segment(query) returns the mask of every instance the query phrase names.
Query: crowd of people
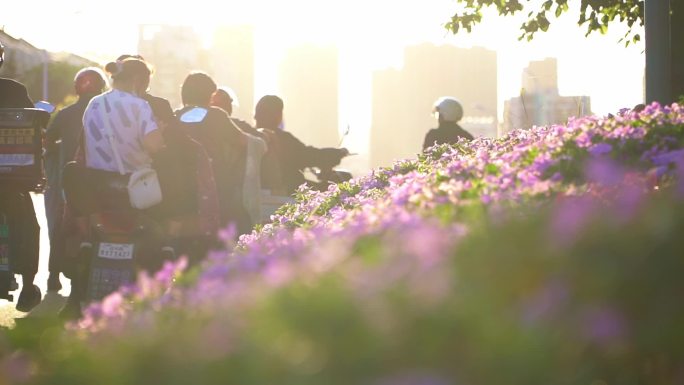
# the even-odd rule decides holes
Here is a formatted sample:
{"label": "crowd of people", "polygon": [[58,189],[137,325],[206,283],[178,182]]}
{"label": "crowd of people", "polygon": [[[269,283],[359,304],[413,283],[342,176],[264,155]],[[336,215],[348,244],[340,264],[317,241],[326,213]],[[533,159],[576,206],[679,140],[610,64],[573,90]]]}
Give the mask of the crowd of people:
{"label": "crowd of people", "polygon": [[[130,174],[145,166],[156,170],[163,197],[162,202],[144,211],[162,225],[166,239],[165,248],[172,255],[181,253],[201,255],[207,248],[219,228],[233,224],[238,235],[249,232],[262,218],[259,198],[263,189],[275,195],[289,196],[306,180],[302,171],[308,167],[332,169],[350,152],[344,148],[319,148],[307,145],[282,128],[284,101],[276,95],[265,95],[255,105],[254,124],[231,117],[235,96],[230,89],[218,86],[207,73],[191,72],[180,87],[183,106],[174,111],[169,101],[148,93],[153,66],[139,55],[122,55],[102,68],[83,68],[76,75],[73,83],[78,100],[56,113],[45,131],[45,163],[47,185],[44,195],[50,242],[48,292],[61,290],[60,273],[68,273],[70,257],[66,245],[68,237],[82,237],[87,232],[88,215],[99,210],[111,210],[126,206],[94,187],[101,179],[72,170],[84,169],[113,174]],[[17,310],[29,311],[41,301],[41,294],[34,282],[38,264],[39,229],[29,191],[4,187],[0,189],[3,212],[11,212],[21,236],[11,254],[20,256],[14,266],[15,272],[22,275],[23,287],[17,302]],[[456,141],[460,136],[473,138],[457,124],[464,112],[457,99],[443,97],[435,106],[440,126],[428,133],[423,147]],[[29,108],[33,106],[24,86],[12,80],[0,78],[0,108]],[[71,272],[73,294],[82,290]],[[81,242],[77,255],[93,245]]]}

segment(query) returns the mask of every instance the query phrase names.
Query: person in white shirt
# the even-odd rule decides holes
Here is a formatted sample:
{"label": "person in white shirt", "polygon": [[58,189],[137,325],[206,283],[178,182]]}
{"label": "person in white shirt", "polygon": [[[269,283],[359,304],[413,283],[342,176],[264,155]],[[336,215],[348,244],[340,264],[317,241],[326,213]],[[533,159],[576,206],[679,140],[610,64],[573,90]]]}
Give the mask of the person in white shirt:
{"label": "person in white shirt", "polygon": [[119,171],[112,144],[116,145],[125,173],[131,173],[152,163],[151,155],[164,147],[163,138],[149,105],[141,96],[145,94],[149,84],[151,72],[146,63],[138,59],[130,58],[123,61],[108,63],[105,69],[112,77],[112,90],[94,97],[90,102],[83,116],[86,166],[90,168],[115,172]]}

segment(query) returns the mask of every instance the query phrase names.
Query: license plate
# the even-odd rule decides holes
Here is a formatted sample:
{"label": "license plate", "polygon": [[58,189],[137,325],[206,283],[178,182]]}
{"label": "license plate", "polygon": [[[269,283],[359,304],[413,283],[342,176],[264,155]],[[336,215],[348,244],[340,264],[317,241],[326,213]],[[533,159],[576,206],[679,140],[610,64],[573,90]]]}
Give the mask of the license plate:
{"label": "license plate", "polygon": [[108,243],[100,243],[98,253],[99,257],[108,259],[125,260],[133,259],[134,244]]}
{"label": "license plate", "polygon": [[33,154],[0,154],[0,165],[7,166],[29,166],[35,164],[35,158]]}

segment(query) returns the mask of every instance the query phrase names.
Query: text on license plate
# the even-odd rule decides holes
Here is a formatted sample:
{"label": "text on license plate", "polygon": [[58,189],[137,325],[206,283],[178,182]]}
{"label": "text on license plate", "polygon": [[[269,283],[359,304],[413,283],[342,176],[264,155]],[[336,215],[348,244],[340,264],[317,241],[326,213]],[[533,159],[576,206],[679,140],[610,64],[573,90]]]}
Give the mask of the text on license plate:
{"label": "text on license plate", "polygon": [[103,258],[112,259],[124,260],[133,258],[134,244],[107,243],[100,243],[99,245],[98,256]]}

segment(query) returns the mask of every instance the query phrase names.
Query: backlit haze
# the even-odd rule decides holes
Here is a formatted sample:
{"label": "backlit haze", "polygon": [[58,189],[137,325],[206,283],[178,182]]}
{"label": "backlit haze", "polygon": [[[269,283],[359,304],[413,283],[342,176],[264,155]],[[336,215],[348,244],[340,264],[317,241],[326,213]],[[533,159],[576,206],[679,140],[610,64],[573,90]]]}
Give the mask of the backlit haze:
{"label": "backlit haze", "polygon": [[[292,0],[220,1],[194,0],[189,2],[126,0],[99,2],[86,0],[38,1],[11,1],[4,1],[0,25],[9,34],[51,51],[68,51],[104,63],[123,53],[138,52],[139,24],[163,24],[192,26],[206,49],[212,47],[215,27],[235,25],[250,26],[254,32],[254,100],[268,93],[281,94],[284,82],[281,64],[291,49],[305,45],[337,48],[338,87],[338,132],[350,129],[343,145],[360,154],[347,165],[354,170],[362,170],[368,166],[370,132],[373,113],[373,73],[390,68],[402,70],[405,47],[428,43],[466,48],[476,46],[496,51],[496,119],[503,124],[504,101],[521,94],[521,73],[530,61],[552,57],[557,58],[560,95],[590,96],[592,113],[604,114],[642,102],[644,58],[642,43],[627,47],[617,42],[626,29],[616,24],[607,35],[592,35],[585,39],[583,29],[577,27],[575,15],[570,14],[553,21],[549,32],[539,34],[531,43],[518,41],[520,18],[501,18],[492,13],[471,34],[461,33],[455,36],[445,31],[442,26],[457,7],[454,1],[436,0],[405,1],[373,0],[358,1]],[[254,104],[243,102],[233,115],[251,122],[252,112],[241,107]],[[415,103],[422,110],[415,112],[432,119],[429,100]],[[301,57],[303,67],[316,69],[316,64],[311,57]],[[420,138],[435,120],[427,120],[427,126],[414,127]],[[450,92],[457,98],[473,90],[457,89]],[[286,127],[297,117],[288,118],[288,99],[285,98]],[[314,93],[310,99],[310,109],[316,110],[317,97]],[[313,144],[321,146],[337,146],[338,142]],[[310,77],[324,76],[313,70]],[[405,94],[413,94],[412,89],[404,89]],[[296,133],[306,142],[306,134]],[[154,65],[161,68],[164,63],[157,61]],[[434,73],[436,80],[444,74]],[[216,69],[222,63],[211,63]],[[422,143],[416,143],[417,153]]]}

